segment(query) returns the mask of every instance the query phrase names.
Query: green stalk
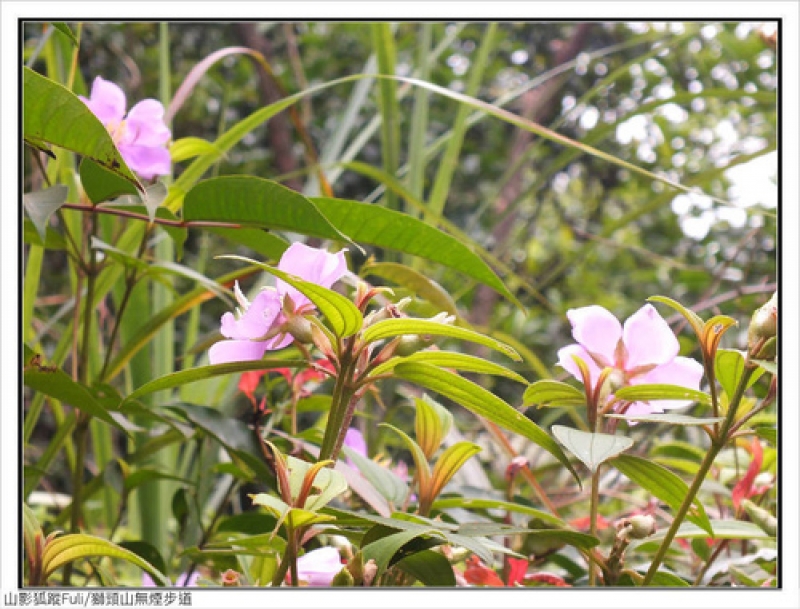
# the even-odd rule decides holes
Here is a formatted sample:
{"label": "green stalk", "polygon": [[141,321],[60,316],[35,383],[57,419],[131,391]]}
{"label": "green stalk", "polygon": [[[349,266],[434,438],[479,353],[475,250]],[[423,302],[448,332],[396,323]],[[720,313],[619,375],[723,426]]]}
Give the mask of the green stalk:
{"label": "green stalk", "polygon": [[[382,120],[381,127],[381,144],[383,167],[387,174],[396,176],[399,165],[400,137],[399,123],[400,119],[399,106],[397,98],[397,82],[389,79],[381,79],[379,83],[379,106]],[[396,50],[390,23],[375,23],[372,27],[374,44],[376,52],[379,74],[395,75]],[[387,189],[385,197],[386,206],[391,209],[396,209],[397,205],[395,194]]]}
{"label": "green stalk", "polygon": [[[597,533],[597,520],[599,500],[599,466],[592,472],[591,479],[590,521],[590,534],[596,537]],[[589,569],[588,578],[590,587],[596,586],[596,570],[597,564],[593,553],[589,553]]]}
{"label": "green stalk", "polygon": [[746,389],[748,381],[755,370],[753,366],[747,364],[731,399],[729,410],[723,423],[719,434],[712,441],[711,446],[702,463],[683,502],[675,515],[673,521],[655,555],[653,561],[642,582],[642,586],[649,585],[659,568],[679,528],[683,522],[718,454],[727,443],[729,439],[728,434],[735,419],[736,412]]}
{"label": "green stalk", "polygon": [[329,460],[336,460],[346,428],[352,417],[352,407],[353,399],[357,390],[353,385],[353,377],[355,370],[356,357],[353,356],[352,348],[348,347],[340,358],[341,365],[333,391],[330,411],[319,455],[318,461]]}

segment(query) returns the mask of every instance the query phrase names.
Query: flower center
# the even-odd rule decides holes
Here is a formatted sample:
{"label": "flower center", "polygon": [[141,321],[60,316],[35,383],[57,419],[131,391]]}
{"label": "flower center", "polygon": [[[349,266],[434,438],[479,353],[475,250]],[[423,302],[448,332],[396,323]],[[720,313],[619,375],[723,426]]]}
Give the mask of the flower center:
{"label": "flower center", "polygon": [[106,128],[112,138],[113,142],[117,145],[122,141],[125,136],[127,132],[127,125],[125,120],[118,121],[112,121],[106,124]]}

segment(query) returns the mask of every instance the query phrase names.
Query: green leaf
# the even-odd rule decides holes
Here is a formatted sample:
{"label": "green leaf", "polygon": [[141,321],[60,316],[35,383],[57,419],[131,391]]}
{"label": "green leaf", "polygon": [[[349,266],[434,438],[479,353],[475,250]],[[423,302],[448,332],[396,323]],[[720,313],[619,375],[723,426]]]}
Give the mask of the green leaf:
{"label": "green leaf", "polygon": [[[709,529],[702,528],[693,523],[687,522],[681,524],[675,536],[676,539],[705,539],[711,536],[716,540],[725,539],[738,539],[767,540],[775,538],[766,533],[754,523],[736,520],[714,520],[709,522]],[[652,536],[640,541],[633,541],[630,547],[644,551],[657,547],[666,535],[666,530],[660,530]]]}
{"label": "green leaf", "polygon": [[110,412],[97,401],[87,387],[73,380],[60,369],[43,368],[36,365],[30,365],[24,369],[24,384],[34,390],[66,403],[128,434],[134,427],[119,412]]}
{"label": "green leaf", "polygon": [[337,336],[342,337],[348,337],[359,331],[363,323],[363,316],[356,306],[347,298],[331,290],[311,282],[304,281],[280,270],[247,258],[235,255],[223,255],[218,258],[236,259],[250,263],[275,276],[298,290],[311,300],[326,318]]}
{"label": "green leaf", "polygon": [[642,384],[623,387],[615,391],[615,397],[627,401],[675,400],[687,400],[699,403],[704,406],[711,406],[711,399],[709,395],[701,391],[695,390],[677,385],[661,384]]}
{"label": "green leaf", "polygon": [[430,497],[434,499],[441,491],[468,459],[481,451],[481,447],[476,444],[468,442],[458,442],[447,448],[441,455],[434,466],[432,474]]}
{"label": "green leaf", "polygon": [[369,376],[375,376],[388,373],[397,365],[403,363],[427,363],[435,366],[463,371],[502,376],[523,383],[527,383],[526,379],[517,373],[503,366],[482,358],[457,352],[424,350],[405,357],[394,357],[373,369]]}
{"label": "green leaf", "polygon": [[[736,350],[718,349],[715,360],[715,373],[717,379],[727,395],[732,397],[745,368],[745,359],[743,353]],[[747,387],[752,386],[760,377],[763,372],[755,371],[749,380]]]}
{"label": "green leaf", "polygon": [[441,587],[454,587],[456,583],[454,572],[450,562],[442,553],[431,550],[424,550],[410,555],[397,562],[396,567],[411,575],[426,586]]}
{"label": "green leaf", "polygon": [[134,553],[152,565],[162,573],[166,573],[166,563],[156,547],[149,543],[141,540],[135,541],[126,541],[120,542],[119,546]]}
{"label": "green leaf", "polygon": [[247,228],[229,228],[205,227],[207,231],[219,235],[232,243],[242,245],[252,250],[266,259],[278,260],[289,246],[289,243],[283,238],[265,229]]}
{"label": "green leaf", "polygon": [[79,171],[82,186],[86,194],[93,203],[97,204],[127,194],[134,195],[138,193],[137,189],[130,181],[103,167],[88,158],[84,158],[80,164]]}
{"label": "green leaf", "polygon": [[[348,488],[344,476],[334,469],[323,467],[316,472],[313,483],[313,490],[308,495],[303,508],[310,511],[316,511],[323,507]],[[289,480],[292,498],[297,499],[302,488],[307,473],[315,465],[288,455],[286,459],[289,472]]]}
{"label": "green leaf", "polygon": [[299,368],[308,366],[307,362],[300,360],[263,359],[252,361],[227,363],[207,366],[203,366],[168,374],[148,382],[138,388],[126,398],[125,402],[135,400],[154,392],[172,388],[218,376],[257,370],[270,370],[280,368]]}
{"label": "green leaf", "polygon": [[653,296],[647,299],[649,301],[658,302],[669,306],[680,313],[689,323],[695,332],[699,339],[702,337],[704,322],[698,315],[678,302],[670,298],[663,296]]}
{"label": "green leaf", "polygon": [[387,535],[361,548],[365,562],[371,559],[375,560],[376,564],[378,568],[376,577],[380,577],[389,565],[391,560],[400,549],[414,539],[421,536],[438,534],[434,529],[421,528],[414,530],[401,531]]}
{"label": "green leaf", "polygon": [[104,556],[123,559],[135,565],[148,572],[157,583],[163,586],[170,586],[170,580],[151,564],[133,552],[102,538],[84,534],[69,534],[57,538],[48,543],[44,552],[42,562],[43,572],[46,578],[59,568],[75,560],[92,557]]}
{"label": "green leaf", "polygon": [[609,459],[630,448],[633,444],[633,440],[627,437],[600,433],[590,433],[579,430],[558,425],[553,425],[551,430],[555,436],[570,452],[581,460],[592,473],[596,472],[598,466]]}
{"label": "green leaf", "polygon": [[199,137],[184,137],[173,142],[170,146],[169,150],[172,161],[176,163],[184,161],[188,159],[206,154],[216,155],[221,159],[225,154],[212,143]]}
{"label": "green leaf", "polygon": [[555,407],[565,407],[580,406],[586,404],[586,397],[584,392],[569,384],[554,380],[548,379],[544,379],[536,382],[530,385],[523,394],[523,402],[524,406],[537,405],[540,407],[547,405]]}
{"label": "green leaf", "polygon": [[409,491],[408,485],[396,474],[390,470],[354,451],[349,446],[343,446],[344,453],[353,463],[354,468],[389,502],[395,506],[401,505],[408,495]]}
{"label": "green leaf", "polygon": [[422,298],[441,310],[455,316],[459,315],[457,307],[449,293],[436,282],[426,275],[406,265],[389,262],[369,263],[363,266],[360,272],[361,277],[375,276],[388,280],[408,289],[418,297]]}
{"label": "green leaf", "polygon": [[[620,455],[610,463],[624,475],[662,501],[666,503],[676,512],[680,507],[688,493],[689,489],[685,482],[671,471],[662,466],[642,458],[629,455]],[[703,529],[707,535],[713,536],[711,525],[701,502],[696,497],[687,515],[688,519]]]}
{"label": "green leaf", "polygon": [[75,35],[69,27],[65,23],[61,22],[53,22],[52,25],[54,28],[66,36],[70,41],[73,47],[79,47],[79,42]]}
{"label": "green leaf", "polygon": [[222,222],[247,226],[285,230],[307,235],[352,243],[350,239],[328,220],[311,200],[296,192],[275,182],[252,176],[224,176],[199,182],[186,194],[183,207],[184,219],[191,222],[204,221]]}
{"label": "green leaf", "polygon": [[46,144],[52,144],[89,158],[116,174],[132,183],[141,192],[145,191],[143,187],[127,166],[105,127],[78,97],[61,85],[40,75],[25,66],[23,72],[23,135],[25,140],[33,146],[41,147]]}
{"label": "green leaf", "polygon": [[425,395],[421,398],[415,398],[416,415],[415,420],[415,434],[420,447],[427,458],[431,459],[442,444],[443,439],[448,435],[453,423],[453,415],[444,407]]}
{"label": "green leaf", "polygon": [[776,361],[762,360],[753,360],[751,361],[759,366],[765,371],[773,375],[778,375],[778,367]]}
{"label": "green leaf", "polygon": [[26,211],[37,231],[42,241],[45,242],[47,237],[47,228],[51,215],[65,204],[69,190],[67,186],[61,185],[57,185],[43,190],[25,194],[23,196],[23,205]]}
{"label": "green leaf", "polygon": [[517,361],[521,359],[514,349],[507,345],[490,337],[468,329],[436,321],[410,318],[397,318],[380,321],[369,327],[362,334],[362,339],[367,343],[402,335],[422,335],[445,336],[466,340],[483,345],[502,353]]}
{"label": "green leaf", "polygon": [[545,432],[533,422],[497,396],[477,385],[453,373],[423,363],[399,364],[395,369],[396,376],[427,388],[453,400],[474,413],[510,431],[520,434],[545,449],[560,462],[579,480],[577,474],[566,456],[556,442]]}
{"label": "green leaf", "polygon": [[417,442],[401,430],[390,424],[386,423],[380,423],[379,426],[388,428],[392,430],[400,436],[406,445],[415,463],[417,481],[421,491],[428,488],[430,484],[431,472],[427,458],[424,452]]}
{"label": "green leaf", "polygon": [[777,446],[777,428],[773,426],[755,426],[754,429],[755,433],[761,438],[766,440],[772,444],[773,446]]}
{"label": "green leaf", "polygon": [[640,415],[609,414],[604,416],[608,418],[620,419],[631,422],[642,423],[660,423],[684,426],[694,426],[711,425],[723,421],[725,417],[713,417],[703,418],[686,415],[667,413],[662,414]]}
{"label": "green leaf", "polygon": [[501,523],[482,522],[464,523],[458,528],[458,534],[474,537],[479,536],[490,537],[508,535],[524,535],[535,539],[539,541],[552,540],[586,550],[596,546],[600,543],[599,539],[589,534],[583,533],[569,529],[535,529],[505,525]]}
{"label": "green leaf", "polygon": [[564,521],[548,512],[536,509],[520,503],[493,499],[489,499],[462,497],[448,497],[437,499],[433,505],[433,509],[438,510],[444,510],[452,508],[460,508],[468,510],[478,510],[476,509],[511,511],[527,515],[558,527],[566,526]]}
{"label": "green leaf", "polygon": [[341,199],[315,197],[311,199],[330,222],[356,242],[369,244],[406,253],[432,261],[457,271],[490,287],[516,304],[516,298],[482,259],[459,240],[413,217],[375,205]]}

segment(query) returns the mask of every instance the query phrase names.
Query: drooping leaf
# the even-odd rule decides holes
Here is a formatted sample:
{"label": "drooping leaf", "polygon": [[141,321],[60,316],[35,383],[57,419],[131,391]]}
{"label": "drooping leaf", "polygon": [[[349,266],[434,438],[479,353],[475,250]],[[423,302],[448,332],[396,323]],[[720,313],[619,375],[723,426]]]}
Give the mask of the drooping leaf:
{"label": "drooping leaf", "polygon": [[116,174],[129,181],[142,193],[144,188],[128,167],[114,144],[110,135],[104,126],[78,97],[61,85],[39,74],[24,66],[23,71],[23,138],[34,146],[52,144],[89,158]]}
{"label": "drooping leaf", "polygon": [[457,239],[411,216],[378,206],[349,200],[320,197],[310,198],[325,216],[341,231],[357,242],[369,244],[417,256],[453,269],[486,285],[516,304],[517,300],[487,264],[476,254]]}
{"label": "drooping leaf", "polygon": [[509,368],[482,358],[458,352],[444,351],[423,350],[405,357],[394,357],[373,369],[369,376],[375,376],[388,373],[397,365],[401,363],[427,363],[435,366],[469,372],[502,376],[523,383],[527,383],[526,379]]}
{"label": "drooping leaf", "polygon": [[554,380],[548,379],[544,379],[531,384],[526,390],[523,395],[523,402],[526,406],[533,405],[542,406],[565,407],[580,406],[585,404],[586,398],[584,392],[569,384]]}
{"label": "drooping leaf", "polygon": [[334,291],[323,287],[312,282],[305,281],[280,270],[244,257],[233,255],[225,255],[220,257],[240,260],[252,264],[277,277],[298,290],[311,300],[326,318],[337,336],[346,337],[353,335],[360,330],[363,323],[363,316],[356,306],[348,299]]}
{"label": "drooping leaf", "polygon": [[421,527],[410,530],[405,530],[387,535],[361,548],[365,561],[375,560],[377,567],[377,572],[376,577],[380,577],[389,565],[392,559],[402,547],[418,537],[428,535],[436,535],[438,531]]}
{"label": "drooping leaf", "polygon": [[711,417],[703,418],[686,415],[670,413],[664,413],[662,414],[638,415],[612,414],[604,415],[608,418],[612,418],[639,423],[659,423],[686,426],[696,426],[711,425],[723,421],[725,417]]}
{"label": "drooping leaf", "polygon": [[232,243],[245,246],[251,249],[258,254],[269,260],[279,260],[282,255],[289,246],[289,243],[283,238],[265,229],[245,228],[230,228],[208,227],[205,229],[212,233],[219,235]]}
{"label": "drooping leaf", "polygon": [[169,374],[152,380],[139,387],[127,397],[125,401],[136,400],[151,393],[218,376],[257,370],[269,370],[283,368],[297,368],[307,366],[307,362],[300,360],[263,359],[254,361],[234,362],[198,367]]}
{"label": "drooping leaf", "polygon": [[709,395],[701,391],[688,388],[677,385],[659,384],[642,384],[623,387],[615,391],[615,396],[620,399],[628,401],[676,400],[688,400],[697,402],[704,406],[711,406],[711,399]]}
{"label": "drooping leaf", "polygon": [[276,182],[252,176],[225,176],[205,180],[197,184],[186,194],[183,207],[184,219],[191,222],[206,221],[222,222],[245,226],[285,230],[316,237],[352,243],[351,238],[334,226],[310,199]]}
{"label": "drooping leaf", "polygon": [[396,567],[411,575],[426,586],[441,587],[454,587],[456,583],[453,568],[448,560],[442,553],[431,550],[424,550],[407,556],[396,563]]}
{"label": "drooping leaf", "polygon": [[446,336],[470,341],[486,346],[504,354],[516,361],[521,359],[514,349],[507,345],[490,337],[468,329],[436,321],[410,318],[396,318],[380,321],[369,327],[362,334],[363,340],[367,343],[402,335],[417,335]]}
{"label": "drooping leaf", "polygon": [[[611,465],[617,469],[624,475],[653,495],[670,506],[673,511],[677,511],[688,494],[689,489],[686,483],[672,472],[664,467],[646,459],[630,455],[619,455],[611,461]],[[713,536],[711,525],[701,502],[696,497],[686,517],[705,531],[707,535]]]}
{"label": "drooping leaf", "polygon": [[126,194],[137,195],[137,188],[130,181],[103,167],[88,158],[84,158],[80,163],[79,170],[82,187],[92,203],[99,203],[113,199]]}
{"label": "drooping leaf", "polygon": [[65,203],[68,195],[68,188],[63,185],[57,185],[44,190],[23,194],[23,205],[38,233],[43,242],[46,241],[47,233],[47,228],[50,217]]}
{"label": "drooping leaf", "polygon": [[457,307],[450,294],[436,282],[426,275],[408,266],[391,262],[383,262],[379,263],[370,263],[363,266],[360,272],[361,276],[366,277],[373,275],[393,282],[410,290],[417,296],[429,302],[443,311],[456,316],[458,315]]}
{"label": "drooping leaf", "polygon": [[688,321],[698,338],[702,337],[704,322],[698,315],[680,303],[670,298],[663,296],[652,296],[647,300],[664,304],[665,304],[677,311]]}
{"label": "drooping leaf", "polygon": [[505,429],[522,435],[546,450],[560,462],[579,480],[577,474],[565,454],[555,441],[537,425],[497,396],[477,385],[455,374],[424,363],[399,364],[394,370],[397,376],[429,389],[453,400],[479,416],[481,416]]}
{"label": "drooping leaf", "polygon": [[627,437],[600,433],[590,433],[579,430],[558,425],[554,425],[551,430],[556,437],[570,452],[581,460],[592,473],[596,472],[598,466],[609,459],[630,448],[633,444],[633,440]]}

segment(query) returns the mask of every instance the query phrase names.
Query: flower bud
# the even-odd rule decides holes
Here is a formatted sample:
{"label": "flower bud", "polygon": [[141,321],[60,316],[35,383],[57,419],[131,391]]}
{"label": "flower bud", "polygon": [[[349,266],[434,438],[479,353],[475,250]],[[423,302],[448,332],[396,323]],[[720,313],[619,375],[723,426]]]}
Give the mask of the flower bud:
{"label": "flower bud", "polygon": [[333,578],[331,582],[331,587],[354,587],[354,577],[346,567],[340,570]]}
{"label": "flower bud", "polygon": [[754,312],[748,331],[748,350],[752,356],[761,359],[768,359],[775,356],[775,340],[777,336],[777,323],[778,313],[777,292],[773,294],[770,300]]}
{"label": "flower bud", "polygon": [[654,534],[657,530],[654,517],[653,516],[647,515],[636,515],[628,519],[629,531],[629,537],[633,539],[644,539]]}
{"label": "flower bud", "polygon": [[313,342],[314,337],[312,331],[312,323],[307,319],[300,315],[291,315],[285,323],[285,331],[292,335],[296,341],[302,344],[309,344]]}
{"label": "flower bud", "polygon": [[429,336],[411,335],[403,335],[398,342],[394,352],[397,356],[405,357],[429,347],[433,343],[433,339]]}

